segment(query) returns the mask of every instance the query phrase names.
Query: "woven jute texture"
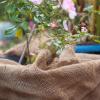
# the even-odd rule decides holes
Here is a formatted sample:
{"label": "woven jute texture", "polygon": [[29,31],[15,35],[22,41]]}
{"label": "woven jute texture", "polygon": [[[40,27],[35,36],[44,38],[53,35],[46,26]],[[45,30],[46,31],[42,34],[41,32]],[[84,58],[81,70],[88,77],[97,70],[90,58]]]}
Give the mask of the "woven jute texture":
{"label": "woven jute texture", "polygon": [[[47,49],[38,50],[40,51],[37,53],[37,57],[34,63],[29,65],[21,65],[13,61],[0,59],[0,100],[100,100],[100,56],[98,55],[84,54],[76,54],[71,46],[67,46],[62,52],[59,56],[53,56],[51,52]],[[6,53],[7,54],[8,50]]]}

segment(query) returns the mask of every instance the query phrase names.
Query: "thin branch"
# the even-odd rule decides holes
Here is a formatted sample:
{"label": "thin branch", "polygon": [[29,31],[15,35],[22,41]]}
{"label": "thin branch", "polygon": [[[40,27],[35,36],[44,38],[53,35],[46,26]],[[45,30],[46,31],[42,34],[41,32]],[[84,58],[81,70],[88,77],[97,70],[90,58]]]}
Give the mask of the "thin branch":
{"label": "thin branch", "polygon": [[21,64],[25,55],[25,53],[27,49],[28,47],[29,49],[29,43],[30,43],[33,36],[33,34],[34,30],[32,30],[30,34],[29,41],[27,38],[26,46],[25,47],[19,60],[20,65]]}

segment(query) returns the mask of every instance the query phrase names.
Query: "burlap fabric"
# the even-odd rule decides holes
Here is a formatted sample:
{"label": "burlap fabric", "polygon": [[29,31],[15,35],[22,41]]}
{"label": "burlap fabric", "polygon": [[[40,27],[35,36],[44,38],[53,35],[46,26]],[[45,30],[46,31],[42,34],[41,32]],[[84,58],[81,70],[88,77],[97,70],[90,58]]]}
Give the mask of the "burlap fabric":
{"label": "burlap fabric", "polygon": [[[59,57],[54,57],[50,51],[46,49],[42,50],[39,50],[38,54],[37,52],[37,57],[34,63],[29,65],[24,66],[17,63],[9,60],[5,60],[1,59],[0,62],[0,100],[100,100],[100,57],[99,55],[81,54],[75,54],[75,53],[72,47],[68,46],[63,50],[63,51]],[[10,51],[5,53],[6,54],[12,52],[17,52],[13,50]]]}

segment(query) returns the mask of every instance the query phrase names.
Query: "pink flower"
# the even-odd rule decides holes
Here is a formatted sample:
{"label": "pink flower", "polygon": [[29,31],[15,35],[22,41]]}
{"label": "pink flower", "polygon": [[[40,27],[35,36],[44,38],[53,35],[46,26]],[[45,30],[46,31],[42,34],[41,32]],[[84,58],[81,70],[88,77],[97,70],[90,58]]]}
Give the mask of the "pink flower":
{"label": "pink flower", "polygon": [[50,27],[53,29],[58,27],[58,23],[55,21],[54,21],[50,23]]}
{"label": "pink flower", "polygon": [[36,26],[33,22],[34,21],[29,21],[29,25],[30,31],[34,30]]}
{"label": "pink flower", "polygon": [[44,1],[42,0],[28,0],[34,3],[33,4],[39,5]]}
{"label": "pink flower", "polygon": [[66,10],[69,14],[70,19],[74,19],[76,15],[77,15],[75,6],[72,0],[63,0],[63,3],[61,5],[62,9]]}

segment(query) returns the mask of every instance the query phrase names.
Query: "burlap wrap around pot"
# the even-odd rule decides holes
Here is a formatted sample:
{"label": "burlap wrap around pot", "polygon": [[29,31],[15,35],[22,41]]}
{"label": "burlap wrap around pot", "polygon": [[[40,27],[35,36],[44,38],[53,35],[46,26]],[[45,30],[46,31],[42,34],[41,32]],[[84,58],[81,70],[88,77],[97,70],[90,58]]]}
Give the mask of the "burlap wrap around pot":
{"label": "burlap wrap around pot", "polygon": [[[100,100],[100,57],[99,55],[81,54],[75,54],[73,50],[70,46],[69,46],[65,48],[59,57],[53,57],[51,52],[50,51],[46,49],[42,50],[40,50],[36,59],[34,63],[26,66],[18,64],[15,62],[9,60],[5,60],[1,59],[0,62],[0,100]],[[10,51],[14,52],[13,49]],[[6,55],[8,52],[7,50]]]}

